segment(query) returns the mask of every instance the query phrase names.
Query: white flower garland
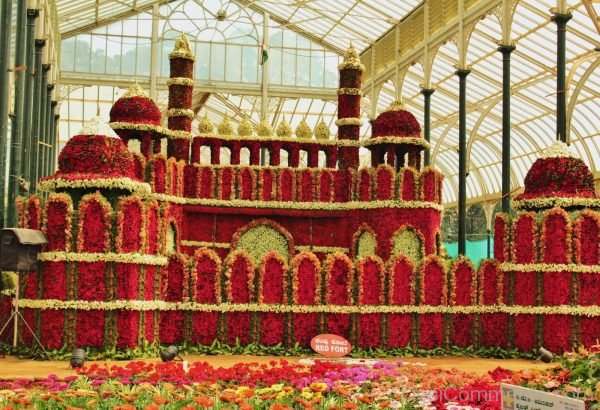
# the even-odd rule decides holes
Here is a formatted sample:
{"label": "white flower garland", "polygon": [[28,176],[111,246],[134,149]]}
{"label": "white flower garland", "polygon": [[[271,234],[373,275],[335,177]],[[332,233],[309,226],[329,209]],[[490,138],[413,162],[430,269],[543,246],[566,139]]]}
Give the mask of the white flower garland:
{"label": "white flower garland", "polygon": [[150,255],[138,253],[111,253],[113,252],[101,253],[71,252],[56,251],[51,252],[44,252],[39,254],[38,257],[40,261],[60,262],[62,261],[69,262],[110,262],[136,264],[147,265],[166,266],[168,263],[168,259],[163,256]]}
{"label": "white flower garland", "polygon": [[600,265],[591,265],[569,264],[549,264],[543,263],[521,264],[505,262],[500,265],[503,271],[532,272],[568,272],[591,273],[600,273]]}
{"label": "white flower garland", "polygon": [[180,243],[182,246],[195,247],[220,248],[221,249],[228,249],[232,246],[228,243],[202,241],[180,240],[182,241]]}
{"label": "white flower garland", "polygon": [[568,145],[561,141],[554,141],[553,144],[543,151],[541,158],[571,158],[580,159],[573,151],[569,150]]}
{"label": "white flower garland", "polygon": [[379,209],[383,208],[404,209],[432,209],[438,211],[443,211],[443,205],[430,202],[416,201],[388,200],[364,201],[336,202],[291,202],[269,201],[243,200],[229,200],[198,198],[188,198],[164,194],[153,193],[147,196],[159,201],[187,205],[194,205],[210,207],[245,208],[279,209],[304,210],[342,211],[351,210]]}
{"label": "white flower garland", "polygon": [[333,146],[337,146],[345,144],[348,146],[353,146],[360,147],[361,143],[358,141],[343,140],[315,139],[299,139],[291,137],[263,136],[253,135],[249,136],[227,135],[200,135],[193,138],[207,138],[226,141],[242,141],[265,142],[296,142],[303,144],[309,144]]}
{"label": "white flower garland", "polygon": [[169,117],[177,117],[181,116],[186,117],[191,119],[195,117],[194,111],[190,109],[176,108],[171,108],[166,111],[166,116]]}
{"label": "white flower garland", "polygon": [[159,126],[148,124],[142,124],[123,122],[113,122],[109,124],[113,130],[118,130],[122,129],[127,130],[132,130],[150,132],[154,132],[165,136],[169,138],[176,139],[191,139],[191,133],[186,131],[178,130],[172,130]]}
{"label": "white flower garland", "polygon": [[349,118],[345,118],[339,119],[335,121],[336,126],[344,126],[351,125],[362,126],[363,122],[360,118],[356,118],[350,117]]}
{"label": "white flower garland", "polygon": [[412,137],[390,136],[383,136],[379,137],[374,137],[363,141],[363,146],[367,147],[369,146],[382,144],[411,145],[420,146],[426,149],[430,149],[430,144],[425,139],[418,137]]}
{"label": "white flower garland", "polygon": [[335,252],[344,253],[349,253],[349,248],[339,247],[317,246],[312,246],[305,245],[301,246],[295,246],[296,250],[301,251],[309,251],[315,253],[337,253]]}
{"label": "white flower garland", "polygon": [[166,83],[167,86],[174,85],[191,86],[189,87],[194,86],[194,80],[189,78],[183,77],[172,77],[167,80]]}
{"label": "white flower garland", "polygon": [[169,55],[169,59],[180,58],[188,59],[195,62],[195,57],[192,52],[186,35],[182,33],[176,41],[174,49]]}
{"label": "white flower garland", "polygon": [[71,180],[59,178],[55,178],[43,181],[38,184],[38,188],[43,191],[54,191],[60,189],[81,189],[90,188],[113,189],[118,189],[125,190],[141,194],[149,194],[151,190],[149,183],[140,182],[127,177],[121,178],[105,178],[91,179]]}
{"label": "white flower garland", "polygon": [[340,95],[357,95],[362,97],[363,95],[363,93],[361,89],[357,88],[340,88],[337,90],[337,94]]}
{"label": "white flower garland", "polygon": [[540,197],[542,198],[524,199],[515,199],[512,203],[513,208],[518,210],[527,209],[560,207],[565,208],[577,206],[593,208],[600,208],[600,198],[589,198],[567,197]]}
{"label": "white flower garland", "polygon": [[5,296],[9,297],[16,294],[16,289],[12,288],[14,289],[5,289],[1,291],[0,292],[0,296]]}
{"label": "white flower garland", "polygon": [[431,313],[454,314],[479,314],[502,313],[513,315],[525,314],[550,315],[570,315],[594,317],[600,316],[600,306],[571,306],[567,305],[545,306],[472,305],[468,306],[394,305],[292,305],[251,303],[241,304],[224,303],[220,304],[205,304],[194,302],[176,302],[133,300],[119,300],[111,302],[97,301],[42,299],[43,300],[20,299],[18,304],[19,308],[46,309],[103,310],[164,311],[228,312],[258,312],[289,313],[336,313],[349,314],[356,313],[360,314],[387,313],[409,313],[426,314]]}

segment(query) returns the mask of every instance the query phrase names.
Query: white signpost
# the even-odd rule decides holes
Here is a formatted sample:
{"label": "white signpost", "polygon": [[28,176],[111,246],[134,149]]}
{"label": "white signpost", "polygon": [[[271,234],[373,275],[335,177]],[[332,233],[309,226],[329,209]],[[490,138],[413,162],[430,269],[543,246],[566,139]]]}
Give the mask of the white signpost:
{"label": "white signpost", "polygon": [[555,394],[508,384],[501,383],[501,390],[502,410],[585,410],[585,405],[583,401]]}

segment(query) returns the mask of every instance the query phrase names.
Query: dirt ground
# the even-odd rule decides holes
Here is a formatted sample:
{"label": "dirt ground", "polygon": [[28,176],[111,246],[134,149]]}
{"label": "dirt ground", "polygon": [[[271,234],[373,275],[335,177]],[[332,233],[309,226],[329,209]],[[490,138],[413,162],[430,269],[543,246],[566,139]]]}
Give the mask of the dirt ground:
{"label": "dirt ground", "polygon": [[[455,369],[482,374],[499,366],[511,370],[521,370],[533,368],[540,369],[551,367],[556,365],[517,359],[487,359],[460,357],[437,357],[435,358],[410,358],[404,359],[400,358],[386,359],[390,361],[400,360],[425,363],[432,368]],[[15,357],[8,356],[0,359],[0,379],[17,378],[42,378],[52,374],[63,377],[76,374],[66,362],[21,360]],[[307,358],[295,357],[247,356],[216,356],[182,355],[183,359],[189,362],[201,361],[206,362],[215,367],[230,367],[237,363],[244,362],[250,362],[267,363],[273,360],[285,359],[290,362],[296,362]],[[100,363],[108,363],[123,366],[130,361],[109,361]],[[149,362],[160,362],[159,358],[143,360]],[[312,355],[309,359],[317,359],[318,357]]]}

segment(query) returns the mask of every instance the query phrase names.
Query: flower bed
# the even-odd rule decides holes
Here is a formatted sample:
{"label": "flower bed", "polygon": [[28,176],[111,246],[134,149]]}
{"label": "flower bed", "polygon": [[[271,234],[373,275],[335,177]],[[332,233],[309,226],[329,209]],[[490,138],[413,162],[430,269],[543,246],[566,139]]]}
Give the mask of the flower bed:
{"label": "flower bed", "polygon": [[62,379],[52,374],[44,379],[16,379],[0,381],[0,406],[6,409],[41,408],[186,409],[360,409],[386,408],[409,409],[500,409],[499,382],[515,384],[584,399],[588,409],[598,409],[600,369],[598,365],[600,354],[581,351],[577,354],[565,355],[561,365],[547,370],[529,370],[514,372],[499,368],[482,375],[454,370],[433,369],[419,363],[393,362],[379,362],[374,360],[316,361],[306,360],[302,363],[291,363],[284,360],[272,361],[268,364],[239,363],[230,368],[215,368],[204,362],[178,362],[158,363],[132,362],[124,366],[92,364],[78,371],[79,375]]}

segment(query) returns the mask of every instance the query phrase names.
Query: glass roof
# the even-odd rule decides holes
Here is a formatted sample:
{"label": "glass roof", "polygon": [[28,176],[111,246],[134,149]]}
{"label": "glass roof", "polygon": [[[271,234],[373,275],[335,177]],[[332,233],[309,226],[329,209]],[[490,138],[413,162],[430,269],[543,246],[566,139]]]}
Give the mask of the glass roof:
{"label": "glass roof", "polygon": [[[261,103],[260,91],[262,69],[256,63],[263,37],[264,13],[269,13],[269,121],[274,125],[284,118],[294,127],[304,118],[311,126],[323,118],[335,134],[337,70],[341,52],[351,43],[365,53],[399,23],[412,19],[423,3],[456,4],[456,1],[385,0],[179,0],[167,3],[145,0],[56,0],[59,24],[63,37],[61,92],[65,102],[61,107],[61,121],[68,127],[60,130],[63,141],[76,131],[75,126],[91,113],[108,113],[111,104],[134,78],[142,84],[149,84],[149,65],[152,42],[152,5],[159,2],[158,41],[158,101],[163,109],[166,104],[165,82],[168,67],[165,56],[179,32],[187,32],[197,56],[195,96],[197,119],[207,113],[216,126],[226,112],[235,125],[246,115],[255,123],[260,121]],[[550,21],[550,10],[557,2],[549,0],[517,1],[511,28],[511,37],[517,48],[511,55],[512,108],[511,113],[511,181],[513,189],[522,186],[527,170],[544,149],[555,139],[556,117],[556,25]],[[468,42],[466,61],[472,71],[467,78],[468,198],[477,201],[499,197],[501,186],[502,58],[497,49],[502,27],[495,14],[487,14],[475,22]],[[597,178],[600,173],[600,88],[600,34],[593,20],[600,12],[600,4],[591,2],[593,17],[582,0],[567,0],[574,17],[567,23],[567,100],[571,149],[583,158]],[[445,175],[444,202],[451,205],[457,200],[458,80],[454,72],[460,59],[455,36],[449,35],[432,49],[431,86],[434,90],[431,107],[432,164]],[[396,74],[391,66],[380,90],[364,84],[363,117],[372,117],[371,102],[375,90],[377,112],[382,112],[400,93],[405,106],[423,124],[423,97],[420,91],[425,81],[420,48],[406,68],[400,92],[396,91]],[[473,0],[465,2],[492,11],[502,0]],[[368,138],[371,129],[365,120],[361,137]],[[368,150],[360,160],[365,165],[369,164]],[[220,10],[226,12],[226,21],[217,19]],[[451,17],[441,19],[442,23],[453,24]]]}

